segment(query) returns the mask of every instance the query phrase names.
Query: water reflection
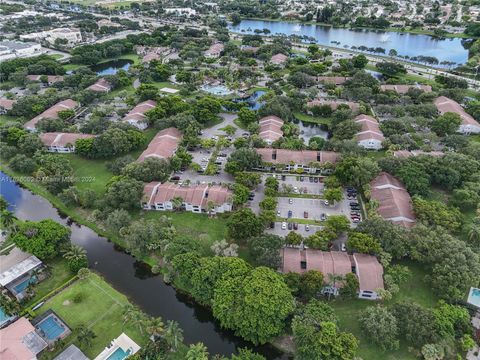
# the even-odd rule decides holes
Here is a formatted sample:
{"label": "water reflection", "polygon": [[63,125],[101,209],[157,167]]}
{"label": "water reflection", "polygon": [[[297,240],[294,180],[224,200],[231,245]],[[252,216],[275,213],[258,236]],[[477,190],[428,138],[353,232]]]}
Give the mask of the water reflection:
{"label": "water reflection", "polygon": [[91,69],[96,72],[96,74],[101,76],[104,75],[115,75],[119,70],[123,70],[127,71],[133,63],[133,61],[125,59],[117,59],[119,60],[114,60],[91,66]]}

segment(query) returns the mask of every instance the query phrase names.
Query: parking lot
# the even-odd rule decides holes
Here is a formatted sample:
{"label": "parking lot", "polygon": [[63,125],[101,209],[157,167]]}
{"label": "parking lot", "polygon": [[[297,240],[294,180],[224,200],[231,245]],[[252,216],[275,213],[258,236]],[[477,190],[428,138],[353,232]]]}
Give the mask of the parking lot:
{"label": "parking lot", "polygon": [[304,237],[307,237],[322,229],[322,226],[318,225],[314,225],[310,224],[308,225],[309,229],[307,232],[305,224],[298,224],[298,229],[294,230],[282,229],[282,222],[275,222],[274,224],[274,228],[269,228],[265,231],[268,233],[277,235],[282,236],[286,236],[290,231],[294,231],[298,233]]}

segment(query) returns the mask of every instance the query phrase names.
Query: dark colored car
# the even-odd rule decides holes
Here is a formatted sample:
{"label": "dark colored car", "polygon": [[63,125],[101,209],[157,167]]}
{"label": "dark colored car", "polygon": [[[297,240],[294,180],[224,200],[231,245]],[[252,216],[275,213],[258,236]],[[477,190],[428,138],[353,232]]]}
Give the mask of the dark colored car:
{"label": "dark colored car", "polygon": [[318,183],[319,181],[317,177],[315,177],[314,180],[315,183]]}
{"label": "dark colored car", "polygon": [[298,224],[297,223],[293,223],[293,228],[294,230],[298,230]]}
{"label": "dark colored car", "polygon": [[288,218],[291,218],[293,214],[291,210],[289,210],[288,213]]}
{"label": "dark colored car", "polygon": [[275,226],[275,223],[274,222],[270,222],[270,227],[272,230]]}
{"label": "dark colored car", "polygon": [[309,215],[307,211],[304,211],[304,218],[308,218]]}
{"label": "dark colored car", "polygon": [[293,228],[293,227],[292,223],[288,223],[287,228],[288,226],[288,230],[292,230]]}

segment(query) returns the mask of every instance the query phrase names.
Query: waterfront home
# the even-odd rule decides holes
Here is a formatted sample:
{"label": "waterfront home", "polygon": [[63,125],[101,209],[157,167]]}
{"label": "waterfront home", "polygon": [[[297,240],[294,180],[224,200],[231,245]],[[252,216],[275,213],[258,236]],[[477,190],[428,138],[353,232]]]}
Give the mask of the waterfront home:
{"label": "waterfront home", "polygon": [[45,78],[46,82],[49,86],[55,83],[64,81],[64,77],[59,75],[28,75],[26,76],[27,80],[34,82],[41,82]]}
{"label": "waterfront home", "polygon": [[355,117],[354,122],[360,125],[361,127],[360,131],[356,134],[356,138],[358,145],[366,149],[377,150],[382,149],[382,144],[385,139],[383,133],[380,129],[378,121],[374,118],[367,115],[362,114]]}
{"label": "waterfront home", "polygon": [[269,146],[275,141],[281,138],[283,135],[282,127],[284,123],[282,119],[274,115],[269,115],[259,120],[260,129],[259,131],[259,135]]}
{"label": "waterfront home", "polygon": [[398,151],[394,151],[393,156],[399,158],[404,158],[415,157],[423,155],[425,156],[442,157],[445,155],[442,151],[435,151],[427,152],[420,150],[414,150],[410,151],[406,150],[400,150]]}
{"label": "waterfront home", "polygon": [[112,85],[105,79],[104,78],[100,78],[93,84],[86,88],[88,90],[96,92],[108,92],[112,89]]}
{"label": "waterfront home", "polygon": [[281,53],[280,53],[273,55],[270,60],[270,63],[277,66],[283,66],[286,62],[288,60],[288,56]]}
{"label": "waterfront home", "polygon": [[9,110],[12,110],[13,106],[16,101],[4,98],[0,98],[0,115],[6,114]]}
{"label": "waterfront home", "polygon": [[6,289],[18,300],[22,300],[27,294],[27,289],[30,284],[36,283],[41,280],[40,272],[43,268],[43,263],[35,256],[25,252],[16,247],[15,247],[6,254],[0,255],[0,288]]}
{"label": "waterfront home", "polygon": [[335,152],[325,151],[303,150],[292,150],[265,148],[257,148],[256,151],[261,157],[265,167],[276,167],[281,168],[286,171],[295,171],[313,173],[321,172],[319,165],[334,164],[340,159],[340,154]]}
{"label": "waterfront home", "polygon": [[136,353],[140,350],[140,346],[124,333],[123,333],[112,341],[109,346],[104,349],[94,360],[110,360],[117,359],[122,360]]}
{"label": "waterfront home", "polygon": [[232,200],[233,194],[230,189],[217,185],[210,186],[206,184],[193,185],[187,186],[170,183],[151,182],[145,185],[142,200],[142,207],[147,210],[158,210],[162,211],[169,210],[176,210],[175,199],[181,200],[181,204],[177,203],[182,210],[197,213],[207,212],[214,213],[219,213],[230,212],[232,209]]}
{"label": "waterfront home", "polygon": [[66,110],[75,110],[79,105],[77,102],[71,99],[67,99],[59,102],[43,112],[24,124],[23,127],[30,131],[36,131],[36,125],[40,120],[47,119],[58,119],[59,115],[58,116],[59,112]]}
{"label": "waterfront home", "polygon": [[182,138],[182,133],[177,129],[172,127],[159,131],[157,134],[148,145],[146,150],[141,154],[137,161],[141,162],[148,158],[167,159],[173,156],[177,149]]}
{"label": "waterfront home", "polygon": [[[383,268],[375,256],[364,254],[355,253],[351,256],[347,252],[331,251],[327,252],[325,251],[292,247],[284,247],[281,251],[281,255],[282,261],[280,271],[284,273],[293,272],[301,274],[311,270],[315,270],[320,272],[324,275],[325,285],[321,293],[325,294],[338,295],[344,283],[341,279],[350,273],[354,273],[357,277],[359,281],[359,290],[358,294],[359,298],[374,300],[379,298],[377,293],[378,289],[384,289],[383,276]],[[328,281],[333,276],[341,278],[334,282]]]}
{"label": "waterfront home", "polygon": [[386,85],[381,85],[380,88],[383,91],[393,91],[399,94],[406,94],[411,89],[416,89],[420,90],[424,92],[431,92],[432,90],[431,86],[429,85],[422,85],[418,84],[414,85],[402,85],[384,84]]}
{"label": "waterfront home", "polygon": [[47,347],[47,343],[42,337],[38,335],[33,326],[25,317],[22,317],[17,320],[6,327],[0,330],[0,359],[9,360],[36,360],[38,354],[42,352]]}
{"label": "waterfront home", "polygon": [[204,52],[204,56],[207,58],[216,58],[220,57],[221,53],[224,51],[224,47],[223,43],[218,42],[211,45],[209,49],[208,49]]}
{"label": "waterfront home", "polygon": [[440,113],[440,114],[451,113],[455,113],[459,115],[461,119],[461,123],[457,131],[458,132],[466,135],[473,134],[480,134],[480,124],[469,114],[462,108],[462,106],[455,101],[444,96],[441,96],[435,99],[434,103]]}
{"label": "waterfront home", "polygon": [[125,115],[122,121],[136,127],[141,130],[145,130],[148,126],[148,120],[145,114],[148,111],[153,109],[157,105],[156,101],[152,100],[148,100],[138,104],[131,110]]}
{"label": "waterfront home", "polygon": [[83,139],[92,138],[96,136],[91,134],[71,133],[52,132],[50,133],[44,133],[40,134],[40,139],[45,146],[47,147],[47,151],[51,152],[66,153],[75,153],[75,144],[78,139]]}
{"label": "waterfront home", "polygon": [[404,185],[395,177],[385,172],[381,172],[370,184],[371,192],[371,200],[375,200],[378,204],[377,213],[386,220],[388,220],[398,225],[409,228],[415,224],[416,220],[413,209],[411,198]]}
{"label": "waterfront home", "polygon": [[358,112],[359,110],[359,104],[354,102],[345,101],[333,100],[316,99],[311,101],[307,102],[307,108],[310,108],[316,106],[326,106],[330,107],[332,111],[334,111],[338,109],[341,105],[345,105],[349,108],[354,112]]}

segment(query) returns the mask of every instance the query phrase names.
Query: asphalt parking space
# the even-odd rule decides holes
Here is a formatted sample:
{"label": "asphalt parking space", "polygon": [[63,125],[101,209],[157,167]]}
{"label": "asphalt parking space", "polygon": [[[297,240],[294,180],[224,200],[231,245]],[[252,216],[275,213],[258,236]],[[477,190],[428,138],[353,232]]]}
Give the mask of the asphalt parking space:
{"label": "asphalt parking space", "polygon": [[[292,210],[292,214],[291,218],[303,219],[303,218],[320,221],[321,215],[323,213],[327,213],[326,208],[328,208],[324,205],[323,200],[316,199],[294,198],[282,197],[277,198],[278,202],[277,209],[280,213],[276,215],[284,218],[288,218],[288,212]],[[304,212],[308,212],[308,217],[304,217]]]}
{"label": "asphalt parking space", "polygon": [[273,234],[284,237],[287,236],[290,231],[294,231],[298,233],[304,237],[307,237],[322,229],[322,226],[318,225],[309,225],[309,231],[306,230],[306,225],[304,224],[298,224],[298,229],[294,230],[282,229],[282,222],[275,222],[274,224],[274,228],[268,228],[265,233]]}

